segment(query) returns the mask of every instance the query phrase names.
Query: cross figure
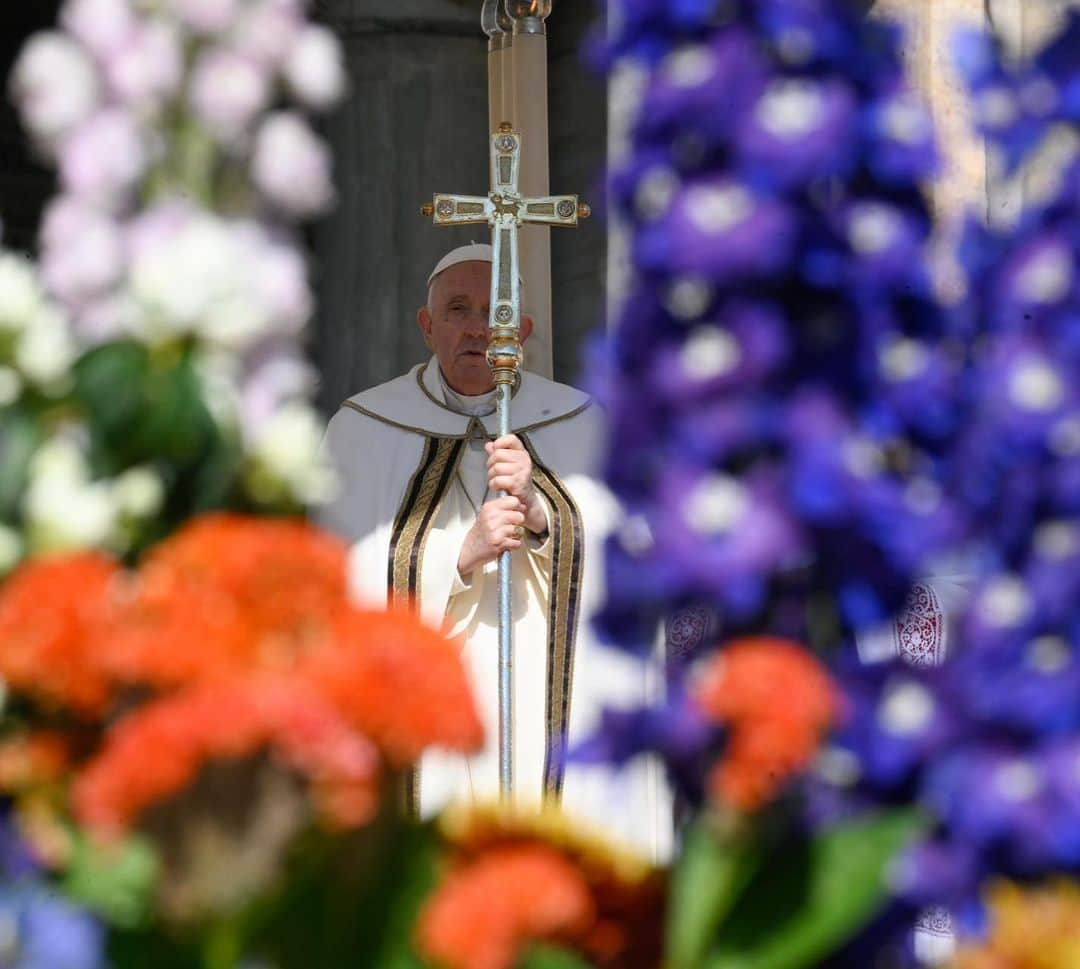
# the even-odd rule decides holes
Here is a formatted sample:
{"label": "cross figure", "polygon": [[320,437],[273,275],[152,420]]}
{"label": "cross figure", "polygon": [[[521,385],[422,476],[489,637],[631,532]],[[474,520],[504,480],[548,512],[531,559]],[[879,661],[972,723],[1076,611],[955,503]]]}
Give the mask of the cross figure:
{"label": "cross figure", "polygon": [[[511,398],[523,359],[520,337],[521,314],[521,286],[519,272],[518,228],[523,224],[575,227],[591,210],[574,195],[522,198],[519,189],[521,135],[506,122],[490,137],[491,191],[487,197],[435,194],[432,203],[423,207],[422,214],[432,217],[435,225],[489,224],[492,229],[493,259],[487,361],[492,370],[497,393],[496,398],[500,437],[509,435]],[[503,552],[499,558],[499,757],[500,797],[505,801],[513,797],[514,728],[513,655],[510,552]]]}
{"label": "cross figure", "polygon": [[421,211],[438,226],[489,224],[492,228],[493,267],[489,327],[491,340],[487,357],[497,385],[515,383],[523,358],[520,341],[521,307],[518,244],[518,228],[524,224],[572,227],[591,214],[590,206],[579,202],[578,195],[566,195],[523,198],[518,189],[521,146],[521,137],[507,122],[492,135],[490,149],[492,190],[487,197],[446,194],[434,194],[433,204],[425,205]]}

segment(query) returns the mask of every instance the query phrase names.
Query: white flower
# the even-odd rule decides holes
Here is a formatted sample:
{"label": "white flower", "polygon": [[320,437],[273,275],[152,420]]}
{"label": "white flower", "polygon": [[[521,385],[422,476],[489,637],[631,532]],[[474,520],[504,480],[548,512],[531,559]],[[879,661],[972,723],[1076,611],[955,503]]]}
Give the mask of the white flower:
{"label": "white flower", "polygon": [[[303,504],[316,504],[332,499],[337,484],[335,475],[319,454],[324,425],[316,413],[308,404],[295,401],[284,405],[270,419],[263,428],[251,451],[251,456],[258,470],[266,472],[290,494]],[[256,499],[271,497],[272,491],[267,488],[267,494],[255,493]],[[262,488],[256,483],[253,490],[261,492]]]}
{"label": "white flower", "polygon": [[77,442],[70,435],[61,435],[47,442],[37,453],[31,463],[29,484],[24,498],[23,511],[27,521],[30,550],[36,555],[107,546],[116,525],[116,510],[108,483],[91,481],[85,458]]}
{"label": "white flower", "polygon": [[171,233],[163,233],[150,243],[135,248],[130,274],[133,298],[143,311],[132,318],[140,338],[154,342],[184,333],[197,333],[212,341],[234,347],[242,347],[265,330],[266,321],[258,306],[253,304],[252,288],[256,278],[257,266],[226,223],[205,214],[197,214],[176,225]]}
{"label": "white flower", "polygon": [[31,262],[24,257],[10,253],[1,253],[0,258],[0,331],[22,331],[40,310],[43,300],[43,294]]}
{"label": "white flower", "polygon": [[23,549],[23,543],[20,534],[10,527],[0,523],[0,576],[10,571],[18,562],[22,555]]}
{"label": "white flower", "polygon": [[135,26],[135,17],[129,0],[67,0],[61,12],[61,24],[90,51],[99,58],[107,59],[127,37]]}
{"label": "white flower", "polygon": [[15,364],[25,377],[46,389],[60,381],[66,376],[76,357],[77,351],[65,320],[55,307],[45,305],[16,341],[14,355]]}
{"label": "white flower", "polygon": [[284,75],[291,92],[306,106],[316,109],[328,108],[340,100],[346,88],[346,76],[341,45],[337,37],[326,27],[315,25],[305,27],[288,54],[284,67]]}
{"label": "white flower", "polygon": [[331,178],[331,162],[329,152],[302,118],[293,112],[277,112],[266,119],[256,137],[252,161],[253,178],[257,186],[269,200],[291,215],[301,217],[314,215],[325,209],[333,201],[334,193]]}
{"label": "white flower", "polygon": [[165,496],[165,489],[160,475],[150,468],[138,467],[122,473],[113,483],[112,496],[119,514],[128,518],[143,519],[154,515],[162,506]]}
{"label": "white flower", "polygon": [[11,83],[13,97],[19,103],[24,121],[33,134],[47,147],[53,146],[58,138],[70,131],[90,115],[99,102],[100,82],[93,64],[83,49],[69,38],[57,32],[34,34],[23,48],[13,70]]}

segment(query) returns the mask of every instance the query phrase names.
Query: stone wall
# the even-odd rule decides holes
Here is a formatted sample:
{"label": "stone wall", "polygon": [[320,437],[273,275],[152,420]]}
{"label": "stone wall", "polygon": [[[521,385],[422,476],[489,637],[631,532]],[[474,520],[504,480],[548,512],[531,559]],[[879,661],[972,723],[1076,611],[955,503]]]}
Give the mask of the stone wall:
{"label": "stone wall", "polygon": [[[334,214],[313,232],[319,309],[312,352],[322,377],[320,403],[329,413],[344,397],[402,373],[427,354],[414,321],[430,268],[445,250],[469,240],[488,241],[486,226],[436,230],[418,211],[435,190],[482,194],[488,191],[486,40],[479,27],[480,0],[322,0],[316,14],[340,35],[346,48],[353,94],[324,125],[336,158],[339,203]],[[586,194],[602,173],[606,121],[604,88],[587,75],[576,54],[594,8],[581,0],[557,0],[550,22],[551,183],[554,190]],[[580,345],[587,331],[601,323],[604,230],[598,218],[575,230],[555,233],[553,245],[555,377],[568,382],[576,377]]]}

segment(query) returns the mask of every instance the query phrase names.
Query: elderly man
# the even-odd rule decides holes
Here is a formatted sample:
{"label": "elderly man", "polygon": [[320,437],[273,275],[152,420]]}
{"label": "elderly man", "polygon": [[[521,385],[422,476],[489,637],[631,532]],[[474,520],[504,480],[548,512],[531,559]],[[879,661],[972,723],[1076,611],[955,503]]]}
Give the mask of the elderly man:
{"label": "elderly man", "polygon": [[[498,556],[508,550],[512,557],[514,634],[515,798],[524,806],[557,799],[570,814],[593,821],[655,859],[670,851],[670,807],[657,768],[646,763],[617,774],[605,768],[564,765],[560,752],[593,729],[602,706],[639,704],[648,697],[647,675],[640,665],[591,641],[587,619],[600,596],[601,542],[613,516],[612,499],[590,473],[599,450],[599,415],[585,393],[525,372],[512,402],[513,434],[497,439],[493,379],[486,361],[492,254],[489,245],[470,245],[447,254],[430,275],[427,301],[416,318],[432,357],[403,376],[348,399],[330,423],[325,444],[342,480],[340,495],[327,513],[326,524],[353,543],[349,579],[354,595],[369,606],[406,605],[462,643],[463,657],[486,728],[487,746],[479,755],[467,758],[435,751],[424,758],[411,792],[414,807],[427,817],[454,800],[492,800],[498,795]],[[527,340],[533,323],[525,318],[521,336]]]}

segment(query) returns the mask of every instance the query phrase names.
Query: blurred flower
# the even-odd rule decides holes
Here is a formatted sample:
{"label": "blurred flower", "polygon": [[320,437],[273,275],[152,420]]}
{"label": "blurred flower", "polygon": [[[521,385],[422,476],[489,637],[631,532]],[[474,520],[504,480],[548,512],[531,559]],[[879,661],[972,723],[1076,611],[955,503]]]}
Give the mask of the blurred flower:
{"label": "blurred flower", "polygon": [[69,310],[76,310],[88,300],[103,292],[119,279],[124,267],[121,230],[112,219],[99,209],[86,203],[85,199],[61,195],[50,202],[44,215],[41,233],[41,265],[42,279],[53,295],[60,299]]}
{"label": "blurred flower", "polygon": [[294,0],[248,0],[241,11],[234,30],[233,43],[240,50],[271,68],[276,69],[284,60],[294,43],[303,23],[299,4]]}
{"label": "blurred flower", "polygon": [[169,0],[170,5],[180,20],[197,33],[212,34],[223,32],[234,22],[239,6],[238,0]]}
{"label": "blurred flower", "polygon": [[109,688],[98,658],[90,647],[92,631],[102,623],[107,612],[108,599],[118,567],[109,559],[95,552],[24,564],[8,577],[0,588],[0,638],[5,646],[0,652],[0,674],[9,689],[38,698],[42,703],[64,706],[86,715],[101,715],[109,695]]}
{"label": "blurred flower", "polygon": [[10,253],[0,253],[0,331],[21,332],[38,313],[43,303],[43,294],[32,263],[25,257]]}
{"label": "blurred flower", "polygon": [[293,42],[284,65],[284,76],[291,91],[303,105],[316,110],[323,110],[332,106],[343,96],[346,83],[346,77],[341,46],[336,36],[328,29],[319,25],[308,25]]}
{"label": "blurred flower", "polygon": [[265,68],[252,58],[237,51],[226,48],[210,48],[202,52],[196,61],[191,74],[189,96],[192,109],[211,134],[229,148],[239,145],[246,137],[251,124],[267,105],[270,97],[270,80]]}
{"label": "blurred flower", "polygon": [[299,115],[289,112],[280,112],[268,116],[256,135],[252,159],[252,173],[256,185],[272,203],[293,217],[302,218],[317,214],[327,208],[333,200],[330,154],[319,139]]}
{"label": "blurred flower", "polygon": [[987,897],[989,925],[985,941],[970,940],[963,943],[951,964],[956,969],[1070,969],[1080,963],[1080,890],[1074,882],[1064,880],[1052,885],[1028,889],[1006,882],[995,883],[990,889]]}
{"label": "blurred flower", "polygon": [[19,105],[24,122],[43,147],[51,150],[60,138],[68,134],[91,115],[99,103],[100,83],[98,75],[90,59],[80,47],[65,35],[55,32],[34,35],[24,46],[12,71],[11,80],[12,96]]}
{"label": "blurred flower", "polygon": [[112,484],[113,496],[119,515],[136,519],[145,519],[154,515],[160,510],[165,498],[165,487],[160,475],[151,469],[136,467],[121,473]]}
{"label": "blurred flower", "polygon": [[293,499],[304,505],[316,505],[330,500],[336,492],[336,478],[331,466],[320,457],[320,448],[324,430],[324,422],[314,409],[305,403],[295,401],[279,407],[267,421],[251,445],[249,456],[253,462],[251,492],[258,499],[272,504],[282,489]]}
{"label": "blurred flower", "polygon": [[141,23],[126,35],[122,44],[111,53],[105,67],[107,80],[112,91],[124,107],[140,118],[150,117],[178,92],[183,71],[183,55],[181,39],[177,31],[171,24],[155,19]]}
{"label": "blurred flower", "polygon": [[0,578],[4,577],[20,560],[24,550],[22,537],[19,531],[5,524],[0,523]]}
{"label": "blurred flower", "polygon": [[[133,223],[130,234],[131,260],[129,267],[131,295],[140,311],[131,320],[137,337],[153,344],[186,334],[196,334],[209,345],[242,352],[281,328],[293,333],[302,321],[290,315],[298,308],[279,299],[280,287],[300,288],[299,266],[289,262],[257,223],[227,221],[177,201],[165,201],[141,214]],[[262,280],[265,256],[277,266],[293,272],[273,288]],[[293,293],[285,292],[286,299],[293,299]]]}
{"label": "blurred flower", "polygon": [[483,743],[483,730],[456,646],[406,613],[348,610],[337,616],[333,636],[336,646],[312,655],[304,670],[345,717],[375,742],[392,766],[404,767],[417,762],[425,748],[434,747],[466,753],[478,751]]}
{"label": "blurred flower", "polygon": [[106,207],[115,206],[124,200],[145,171],[147,156],[142,131],[132,116],[121,109],[111,108],[95,114],[64,139],[60,146],[59,159],[60,178],[66,191]]}
{"label": "blurred flower", "polygon": [[77,778],[73,794],[76,812],[81,821],[104,833],[118,834],[130,826],[144,810],[184,790],[207,763],[215,759],[243,759],[269,747],[289,768],[300,771],[314,783],[316,797],[337,808],[336,822],[357,826],[370,820],[378,804],[378,757],[370,742],[346,724],[339,714],[316,692],[287,674],[263,674],[243,679],[207,682],[145,705],[113,725],[101,750],[91,759]]}
{"label": "blurred flower", "polygon": [[5,965],[15,969],[106,969],[104,926],[86,912],[79,909],[45,885],[35,884],[15,886],[0,892],[0,924],[3,935],[3,954]]}
{"label": "blurred flower", "polygon": [[575,934],[594,917],[588,888],[581,874],[556,851],[541,845],[500,848],[448,875],[424,909],[418,927],[418,947],[425,957],[448,969],[512,969],[526,944],[536,941],[552,941]]}
{"label": "blurred flower", "polygon": [[66,0],[61,10],[60,22],[65,29],[96,57],[106,62],[127,38],[135,27],[137,19],[130,0]]}
{"label": "blurred flower", "polygon": [[87,548],[100,548],[108,545],[116,524],[116,509],[107,481],[93,481],[82,448],[72,436],[62,434],[46,442],[36,453],[30,467],[29,480],[23,500],[23,511],[26,521],[29,549],[34,555],[51,554]]}
{"label": "blurred flower", "polygon": [[813,761],[823,737],[838,716],[840,698],[824,667],[800,646],[787,641],[765,638],[749,638],[729,643],[705,664],[693,689],[694,700],[711,719],[724,726],[730,735],[722,758],[711,773],[710,790],[714,799],[742,811],[757,811]]}
{"label": "blurred flower", "polygon": [[[539,856],[562,863],[555,869],[574,874],[579,887],[586,891],[579,924],[554,933],[554,941],[579,954],[590,964],[615,969],[651,969],[660,963],[662,942],[659,931],[665,902],[665,883],[662,873],[639,858],[612,845],[602,834],[579,827],[573,820],[551,806],[540,810],[474,807],[446,811],[439,824],[446,839],[449,876],[422,915],[419,930],[421,946],[434,956],[437,947],[444,946],[449,965],[458,965],[453,959],[467,959],[469,943],[494,962],[496,955],[513,960],[518,948],[532,939],[524,937],[522,917],[529,908],[527,896],[508,896],[505,908],[476,907],[471,892],[450,887],[472,882],[468,873],[486,871],[493,874],[503,866],[495,861],[517,851],[537,852]],[[462,919],[459,930],[452,926],[454,912]],[[499,943],[489,948],[484,939]],[[511,879],[503,885],[519,884]]]}
{"label": "blurred flower", "polygon": [[63,384],[76,357],[76,347],[69,331],[67,322],[55,307],[43,306],[15,342],[14,363],[28,381],[37,385],[48,394]]}

